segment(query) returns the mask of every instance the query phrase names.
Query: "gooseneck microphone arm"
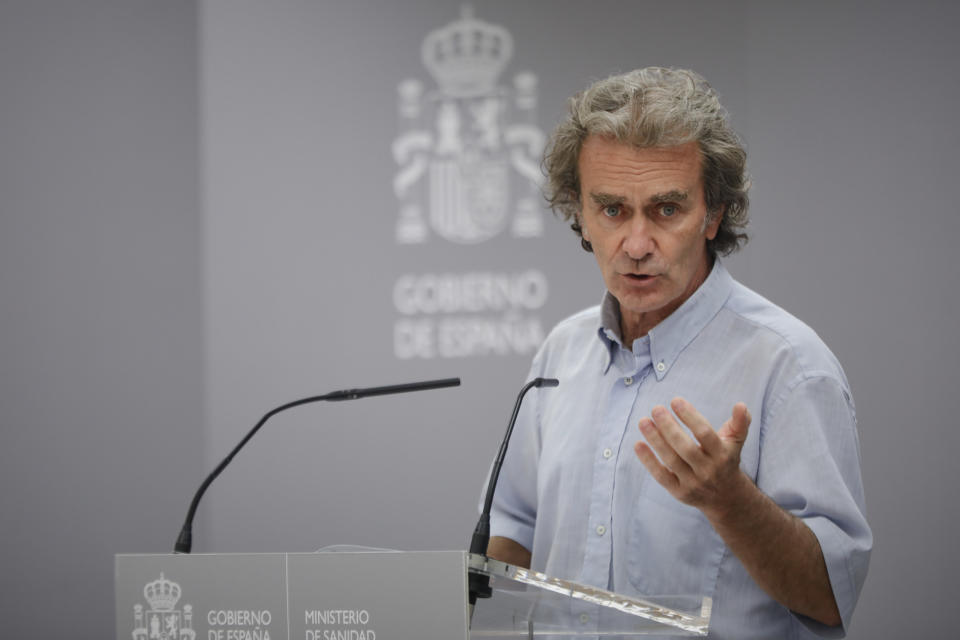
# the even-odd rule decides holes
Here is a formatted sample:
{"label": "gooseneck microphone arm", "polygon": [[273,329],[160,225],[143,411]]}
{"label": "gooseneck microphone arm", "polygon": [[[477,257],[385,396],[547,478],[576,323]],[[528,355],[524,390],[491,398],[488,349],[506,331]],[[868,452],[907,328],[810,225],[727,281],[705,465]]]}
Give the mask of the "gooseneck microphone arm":
{"label": "gooseneck microphone arm", "polygon": [[[494,493],[515,423],[518,416],[522,401],[527,392],[534,387],[555,387],[559,385],[559,380],[551,378],[535,378],[522,388],[517,398],[506,432],[491,470],[482,511],[471,540],[470,553],[485,555],[490,537],[490,514],[492,507]],[[469,580],[469,605],[474,605],[477,598],[489,598],[492,593],[487,576],[470,572]]]}
{"label": "gooseneck microphone arm", "polygon": [[368,388],[336,391],[323,395],[300,399],[280,406],[268,412],[261,419],[240,442],[206,478],[195,494],[191,503],[183,526],[174,547],[174,553],[190,553],[192,548],[192,525],[197,507],[206,490],[230,463],[235,456],[270,418],[279,413],[301,405],[322,401],[337,401],[357,399],[365,397],[460,386],[460,378],[448,378],[444,379]]}

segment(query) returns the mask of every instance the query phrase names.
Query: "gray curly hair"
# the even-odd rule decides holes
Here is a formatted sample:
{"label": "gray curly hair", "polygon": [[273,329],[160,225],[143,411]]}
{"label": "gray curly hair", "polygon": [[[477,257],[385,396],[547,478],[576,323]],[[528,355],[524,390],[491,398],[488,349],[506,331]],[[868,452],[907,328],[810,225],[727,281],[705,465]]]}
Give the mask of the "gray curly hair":
{"label": "gray curly hair", "polygon": [[739,138],[729,125],[727,112],[720,103],[717,94],[701,75],[688,70],[649,67],[601,80],[570,99],[568,116],[554,131],[545,151],[544,166],[548,180],[545,195],[554,211],[568,221],[581,240],[584,250],[593,251],[590,243],[583,239],[579,217],[581,198],[578,168],[579,155],[586,138],[591,135],[605,136],[636,147],[674,146],[696,141],[702,154],[702,178],[707,209],[711,216],[723,213],[717,236],[706,244],[711,255],[726,255],[739,249],[748,239],[745,229],[748,219],[750,180],[746,170],[746,152]]}

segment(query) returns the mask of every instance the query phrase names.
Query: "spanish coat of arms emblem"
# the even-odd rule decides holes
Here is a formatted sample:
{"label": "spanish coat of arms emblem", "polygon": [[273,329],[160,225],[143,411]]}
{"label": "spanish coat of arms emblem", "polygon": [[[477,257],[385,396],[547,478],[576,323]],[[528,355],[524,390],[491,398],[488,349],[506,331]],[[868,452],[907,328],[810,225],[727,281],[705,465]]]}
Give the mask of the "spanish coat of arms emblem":
{"label": "spanish coat of arms emblem", "polygon": [[536,123],[537,77],[529,72],[517,73],[510,87],[496,84],[513,53],[513,41],[507,29],[475,19],[469,8],[464,9],[460,19],[427,35],[421,46],[421,60],[438,85],[428,91],[418,79],[406,79],[398,85],[400,132],[391,149],[399,168],[392,185],[400,206],[395,239],[402,244],[417,244],[427,241],[430,230],[449,241],[462,244],[476,244],[496,236],[509,227],[513,237],[536,237],[543,234],[543,219],[539,202],[541,175],[538,162],[546,138]]}
{"label": "spanish coat of arms emblem", "polygon": [[132,633],[133,640],[195,640],[195,633],[192,619],[193,613],[191,604],[185,604],[182,609],[177,609],[176,606],[181,596],[180,585],[167,579],[161,572],[160,578],[145,585],[143,593],[150,608],[146,611],[141,603],[134,606],[135,627]]}

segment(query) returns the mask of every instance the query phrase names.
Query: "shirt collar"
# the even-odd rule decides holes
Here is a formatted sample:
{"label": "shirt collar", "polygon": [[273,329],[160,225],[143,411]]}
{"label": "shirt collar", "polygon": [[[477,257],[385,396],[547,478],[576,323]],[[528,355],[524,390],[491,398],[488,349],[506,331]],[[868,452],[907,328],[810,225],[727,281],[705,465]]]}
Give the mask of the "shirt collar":
{"label": "shirt collar", "polygon": [[602,364],[602,370],[604,374],[608,371],[614,360],[617,349],[621,347],[619,303],[607,289],[604,294],[600,309],[600,324],[598,328],[598,336],[606,347],[605,354]]}
{"label": "shirt collar", "polygon": [[[724,305],[732,290],[733,278],[718,259],[704,283],[676,310],[647,333],[654,374],[661,381],[667,374],[683,349],[696,337]],[[610,292],[606,290],[601,306],[600,325],[598,329],[598,336],[607,348],[602,367],[604,374],[608,371],[621,344],[619,303]]]}

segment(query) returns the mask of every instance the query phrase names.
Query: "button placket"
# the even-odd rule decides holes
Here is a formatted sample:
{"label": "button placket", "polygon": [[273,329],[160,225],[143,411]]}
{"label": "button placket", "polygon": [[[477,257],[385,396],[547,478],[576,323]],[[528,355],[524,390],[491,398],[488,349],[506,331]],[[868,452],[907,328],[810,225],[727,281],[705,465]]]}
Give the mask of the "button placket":
{"label": "button placket", "polygon": [[622,373],[609,388],[610,401],[600,421],[603,428],[597,436],[589,513],[586,523],[588,535],[584,550],[584,560],[579,580],[587,584],[607,585],[612,549],[608,530],[611,522],[611,498],[616,470],[616,465],[610,463],[616,459],[617,444],[622,437],[623,428],[627,423],[635,401],[639,378],[633,376],[632,386],[623,385],[624,377]]}

